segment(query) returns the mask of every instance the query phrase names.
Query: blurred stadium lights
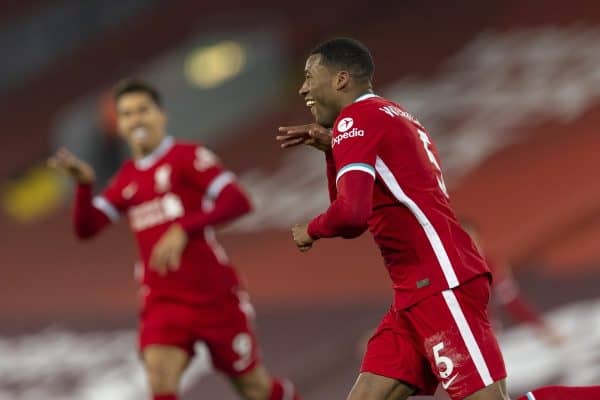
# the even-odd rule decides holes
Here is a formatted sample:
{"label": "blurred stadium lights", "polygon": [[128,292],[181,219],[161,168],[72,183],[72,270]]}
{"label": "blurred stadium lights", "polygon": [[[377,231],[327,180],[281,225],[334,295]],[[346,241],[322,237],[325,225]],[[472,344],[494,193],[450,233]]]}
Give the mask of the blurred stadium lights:
{"label": "blurred stadium lights", "polygon": [[210,89],[221,85],[239,75],[243,70],[246,64],[246,51],[240,43],[233,41],[222,41],[211,46],[201,47],[193,50],[186,58],[184,64],[184,73],[186,78],[191,85],[204,89]]}
{"label": "blurred stadium lights", "polygon": [[16,221],[22,223],[33,223],[55,212],[62,202],[65,192],[65,185],[64,178],[57,172],[43,165],[36,165],[22,175],[12,181],[4,183],[0,188],[1,192],[2,208],[6,214]]}

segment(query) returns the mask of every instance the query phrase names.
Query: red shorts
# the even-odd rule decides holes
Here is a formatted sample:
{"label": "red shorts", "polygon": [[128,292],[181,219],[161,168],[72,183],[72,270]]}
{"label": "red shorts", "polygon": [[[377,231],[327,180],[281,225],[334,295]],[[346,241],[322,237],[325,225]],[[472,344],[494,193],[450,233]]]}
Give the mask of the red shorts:
{"label": "red shorts", "polygon": [[491,384],[506,377],[504,362],[487,316],[487,307],[490,291],[488,278],[483,276],[474,279],[452,290],[447,290],[429,297],[406,309],[400,310],[390,310],[384,317],[378,328],[369,341],[360,372],[367,372],[396,379],[416,387],[420,394],[433,395],[439,382],[452,399],[462,399]]}
{"label": "red shorts", "polygon": [[254,368],[259,360],[259,353],[256,339],[253,329],[253,321],[254,311],[246,292],[238,292],[225,296],[222,300],[211,305],[203,306],[196,306],[160,300],[147,305],[141,315],[139,331],[139,344],[141,352],[147,346],[155,344],[176,346],[186,351],[191,357],[194,353],[194,344],[200,340],[206,344],[210,352],[213,365],[216,369],[230,376],[238,376]]}

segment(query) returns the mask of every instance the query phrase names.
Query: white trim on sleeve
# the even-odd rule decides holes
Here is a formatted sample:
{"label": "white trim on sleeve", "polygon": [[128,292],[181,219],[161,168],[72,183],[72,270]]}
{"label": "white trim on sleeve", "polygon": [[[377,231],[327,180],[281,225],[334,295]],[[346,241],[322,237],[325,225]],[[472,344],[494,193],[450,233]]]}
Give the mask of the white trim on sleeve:
{"label": "white trim on sleeve", "polygon": [[341,177],[346,173],[352,171],[361,171],[369,174],[375,179],[376,175],[375,170],[372,166],[366,163],[350,163],[341,168],[338,172],[336,178],[336,185]]}
{"label": "white trim on sleeve", "polygon": [[112,203],[102,196],[95,196],[92,201],[92,205],[97,209],[105,214],[109,218],[111,222],[116,223],[120,218],[119,212]]}
{"label": "white trim on sleeve", "polygon": [[235,175],[231,172],[227,171],[221,173],[212,180],[207,187],[205,197],[212,200],[215,200],[226,186],[235,181]]}

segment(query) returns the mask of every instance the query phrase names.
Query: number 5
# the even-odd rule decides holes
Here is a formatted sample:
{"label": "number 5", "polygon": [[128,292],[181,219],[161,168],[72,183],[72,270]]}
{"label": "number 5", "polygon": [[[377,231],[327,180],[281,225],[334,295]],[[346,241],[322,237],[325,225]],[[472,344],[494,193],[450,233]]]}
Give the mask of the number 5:
{"label": "number 5", "polygon": [[426,132],[420,129],[417,129],[418,133],[420,139],[423,143],[424,148],[431,163],[435,166],[439,173],[439,177],[437,178],[439,187],[442,191],[446,197],[449,197],[445,183],[442,174],[440,166],[435,156],[429,147],[431,143],[430,139]]}
{"label": "number 5", "polygon": [[[441,342],[433,346],[433,353],[436,364],[438,367],[440,375],[442,379],[448,378],[452,374],[454,367],[452,360],[448,357],[440,355],[440,351],[444,349],[444,344]],[[443,370],[441,367],[439,366],[443,366]]]}

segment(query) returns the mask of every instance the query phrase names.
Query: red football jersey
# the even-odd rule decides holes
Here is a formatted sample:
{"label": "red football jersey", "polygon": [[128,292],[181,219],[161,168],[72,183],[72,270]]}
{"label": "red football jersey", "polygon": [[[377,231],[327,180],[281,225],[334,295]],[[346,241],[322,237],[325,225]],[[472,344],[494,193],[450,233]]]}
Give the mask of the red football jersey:
{"label": "red football jersey", "polygon": [[469,236],[460,226],[450,206],[449,199],[443,179],[436,149],[424,127],[412,116],[395,103],[373,94],[366,94],[342,110],[334,125],[332,139],[332,151],[337,183],[344,174],[356,170],[371,175],[375,180],[372,196],[372,211],[368,219],[368,227],[381,251],[395,290],[394,303],[397,308],[405,308],[426,297],[449,288],[453,288],[481,274],[489,274],[488,267]]}
{"label": "red football jersey", "polygon": [[179,222],[185,227],[186,218],[194,214],[211,211],[214,201],[224,188],[235,181],[234,174],[224,170],[214,154],[202,146],[175,142],[172,137],[167,137],[153,153],[141,159],[127,161],[116,174],[102,195],[94,198],[93,205],[115,222],[122,213],[127,215],[131,229],[135,235],[143,266],[142,291],[145,301],[163,298],[197,304],[211,301],[238,286],[238,279],[222,247],[217,243],[213,229],[209,225],[198,232],[189,235],[189,240],[183,252],[179,268],[161,276],[148,265],[153,247],[172,223]]}

